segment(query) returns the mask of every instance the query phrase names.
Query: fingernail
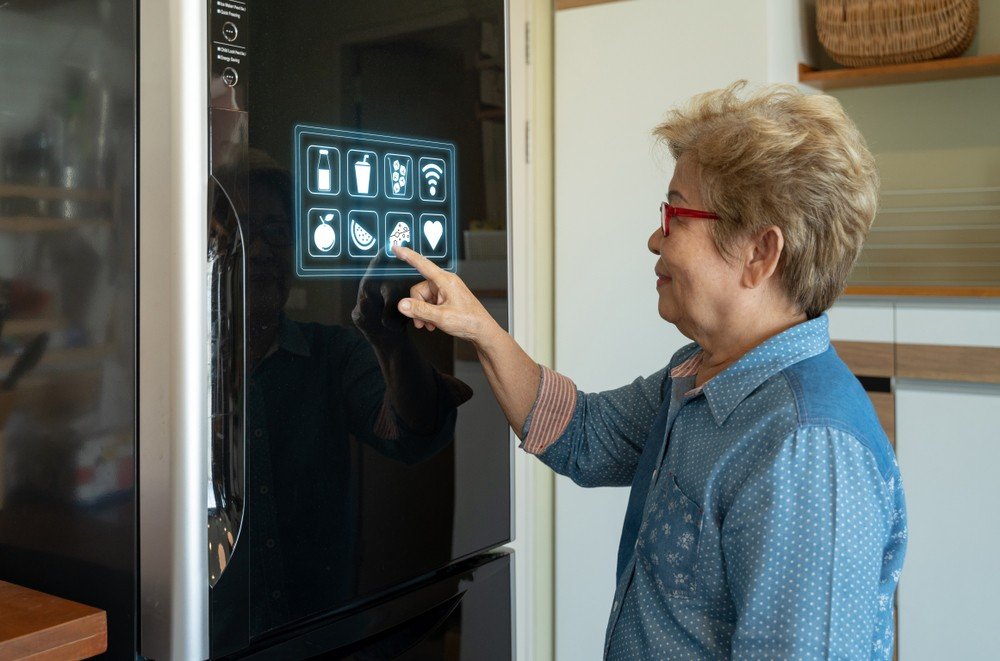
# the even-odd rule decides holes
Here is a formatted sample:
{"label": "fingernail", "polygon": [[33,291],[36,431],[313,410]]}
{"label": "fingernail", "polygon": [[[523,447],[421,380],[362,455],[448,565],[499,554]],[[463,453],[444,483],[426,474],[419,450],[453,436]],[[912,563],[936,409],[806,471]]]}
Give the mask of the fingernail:
{"label": "fingernail", "polygon": [[410,311],[411,307],[412,307],[411,302],[407,299],[402,299],[399,304],[399,309],[402,311]]}

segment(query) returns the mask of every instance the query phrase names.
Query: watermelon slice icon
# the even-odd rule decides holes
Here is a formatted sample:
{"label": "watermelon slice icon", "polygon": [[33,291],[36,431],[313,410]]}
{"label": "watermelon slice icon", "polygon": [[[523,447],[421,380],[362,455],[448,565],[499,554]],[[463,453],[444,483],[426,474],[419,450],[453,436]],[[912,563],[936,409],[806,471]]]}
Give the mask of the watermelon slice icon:
{"label": "watermelon slice icon", "polygon": [[370,251],[375,246],[376,240],[374,236],[366,230],[363,226],[352,219],[350,223],[350,227],[351,239],[356,248],[364,252]]}

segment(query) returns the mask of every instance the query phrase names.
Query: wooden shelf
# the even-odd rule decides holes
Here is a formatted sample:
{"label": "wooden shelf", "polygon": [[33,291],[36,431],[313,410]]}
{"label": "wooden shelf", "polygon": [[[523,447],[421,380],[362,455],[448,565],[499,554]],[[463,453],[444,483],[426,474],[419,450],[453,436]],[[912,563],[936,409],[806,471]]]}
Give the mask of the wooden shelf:
{"label": "wooden shelf", "polygon": [[960,79],[1000,75],[1000,54],[987,55],[942,59],[916,63],[884,66],[825,70],[816,70],[805,64],[799,64],[799,82],[823,90],[865,87],[920,82]]}
{"label": "wooden shelf", "polygon": [[50,217],[22,216],[0,217],[0,232],[27,233],[65,231],[87,227],[110,227],[110,221],[103,219],[79,220],[72,220]]}
{"label": "wooden shelf", "polygon": [[[112,349],[111,345],[91,345],[82,347],[49,349],[43,354],[36,369],[42,368],[58,372],[89,368],[96,366],[111,353]],[[0,374],[6,375],[17,360],[17,356],[7,356],[0,359]],[[51,374],[43,377],[35,372],[31,377],[48,378]]]}
{"label": "wooden shelf", "polygon": [[618,1],[620,0],[555,0],[555,8],[558,10],[569,9]]}
{"label": "wooden shelf", "polygon": [[492,69],[503,70],[505,66],[503,59],[488,57],[480,57],[476,62],[476,68],[479,70]]}
{"label": "wooden shelf", "polygon": [[505,108],[486,106],[481,105],[476,108],[476,118],[481,121],[504,121],[505,117]]}
{"label": "wooden shelf", "polygon": [[39,318],[18,318],[8,319],[3,325],[3,331],[5,336],[11,336],[24,335],[64,329],[67,325],[66,319],[59,317],[43,317]]}
{"label": "wooden shelf", "polygon": [[41,200],[52,199],[75,200],[90,202],[111,202],[112,195],[110,190],[97,190],[13,184],[0,184],[0,198],[27,198]]}
{"label": "wooden shelf", "polygon": [[1000,287],[978,286],[934,286],[912,285],[847,285],[843,295],[852,296],[904,297],[963,297],[986,298],[1000,298]]}

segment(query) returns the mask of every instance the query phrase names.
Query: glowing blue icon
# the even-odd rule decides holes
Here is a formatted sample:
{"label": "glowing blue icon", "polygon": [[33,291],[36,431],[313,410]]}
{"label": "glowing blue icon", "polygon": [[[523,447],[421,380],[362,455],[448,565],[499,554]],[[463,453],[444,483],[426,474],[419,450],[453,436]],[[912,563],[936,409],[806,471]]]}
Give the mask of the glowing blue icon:
{"label": "glowing blue icon", "polygon": [[458,170],[455,144],[447,142],[321,126],[296,125],[293,133],[294,165],[292,174],[294,229],[295,274],[304,278],[360,277],[374,273],[387,276],[415,276],[415,269],[399,259],[398,246],[405,245],[429,257],[442,269],[456,271],[458,263],[457,236]]}
{"label": "glowing blue icon", "polygon": [[406,212],[389,212],[385,214],[385,230],[386,234],[385,247],[385,254],[390,257],[395,257],[393,250],[394,247],[402,245],[412,248],[414,247],[413,228],[413,215]]}
{"label": "glowing blue icon", "polygon": [[340,191],[340,152],[336,147],[324,145],[311,145],[308,149],[309,176],[308,189],[310,193],[320,195],[338,195]]}
{"label": "glowing blue icon", "polygon": [[420,232],[420,247],[419,251],[424,257],[437,258],[446,256],[449,239],[448,235],[448,220],[443,214],[431,213],[420,214],[419,222]]}
{"label": "glowing blue icon", "polygon": [[387,153],[384,158],[385,168],[385,194],[387,198],[408,200],[413,198],[412,170],[413,158],[408,155],[392,153]]}
{"label": "glowing blue icon", "polygon": [[309,241],[308,252],[312,257],[329,258],[339,257],[341,253],[342,232],[340,211],[336,209],[313,208],[309,210],[308,215]]}
{"label": "glowing blue icon", "polygon": [[348,246],[348,254],[354,257],[370,257],[376,255],[378,248],[378,214],[373,211],[359,211],[355,210],[348,213],[348,231],[349,235]]}
{"label": "glowing blue icon", "polygon": [[427,183],[429,192],[431,196],[436,195],[436,188],[443,174],[443,168],[433,163],[427,163],[422,168],[424,177]]}
{"label": "glowing blue icon", "polygon": [[320,148],[319,153],[317,169],[317,190],[324,192],[330,192],[332,187],[332,174],[329,156],[329,150]]}
{"label": "glowing blue icon", "polygon": [[425,157],[419,159],[420,191],[420,200],[440,202],[445,200],[447,186],[444,159]]}
{"label": "glowing blue icon", "polygon": [[348,179],[348,188],[351,195],[357,197],[375,197],[378,192],[378,158],[374,151],[360,150],[349,150],[347,155]]}

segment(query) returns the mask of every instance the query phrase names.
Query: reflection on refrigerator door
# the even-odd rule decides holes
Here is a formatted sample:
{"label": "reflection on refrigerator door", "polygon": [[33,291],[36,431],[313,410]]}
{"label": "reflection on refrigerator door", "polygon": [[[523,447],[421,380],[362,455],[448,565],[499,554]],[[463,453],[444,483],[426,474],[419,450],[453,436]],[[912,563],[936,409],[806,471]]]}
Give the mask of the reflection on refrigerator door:
{"label": "reflection on refrigerator door", "polygon": [[[108,658],[297,658],[510,659],[513,556],[500,547],[511,540],[511,447],[507,425],[470,347],[441,333],[418,332],[395,308],[417,277],[394,253],[405,244],[468,281],[504,325],[508,308],[506,240],[488,255],[459,240],[484,229],[506,236],[507,191],[505,96],[491,93],[503,73],[504,1],[462,0],[445,7],[399,3],[390,14],[363,3],[302,0],[61,0],[0,2],[0,365],[0,578],[103,609],[108,613]],[[208,38],[192,48],[191,34]]]}

